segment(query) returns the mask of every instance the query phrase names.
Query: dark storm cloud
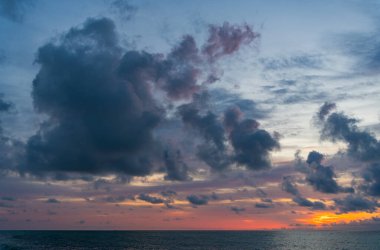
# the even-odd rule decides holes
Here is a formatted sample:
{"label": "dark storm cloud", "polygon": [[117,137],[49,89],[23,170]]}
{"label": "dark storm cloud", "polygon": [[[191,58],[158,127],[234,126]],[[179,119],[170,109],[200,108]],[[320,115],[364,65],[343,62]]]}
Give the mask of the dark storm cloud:
{"label": "dark storm cloud", "polygon": [[[348,145],[347,152],[348,155],[358,160],[365,162],[369,164],[362,174],[365,182],[361,187],[368,195],[380,196],[380,173],[379,169],[380,151],[380,143],[373,134],[368,131],[362,130],[358,128],[358,124],[359,120],[348,116],[341,112],[331,112],[331,108],[323,118],[317,123],[321,128],[320,133],[322,139],[334,142],[342,141]],[[320,110],[322,110],[325,105],[323,105]]]}
{"label": "dark storm cloud", "polygon": [[314,190],[324,193],[338,193],[340,192],[353,193],[354,189],[350,187],[341,187],[335,180],[336,176],[335,172],[331,166],[326,166],[322,165],[322,160],[325,158],[322,154],[316,151],[311,151],[308,155],[306,162],[307,166],[302,164],[300,161],[296,167],[296,169],[306,174],[306,182],[314,188]]}
{"label": "dark storm cloud", "polygon": [[349,195],[342,199],[334,199],[335,204],[341,212],[346,213],[344,212],[359,211],[375,212],[379,204],[376,201],[368,199],[362,196],[358,195]]}
{"label": "dark storm cloud", "polygon": [[[329,140],[335,142],[341,141],[348,144],[348,148],[347,153],[351,156],[359,160],[366,161],[375,161],[380,160],[380,144],[378,140],[369,132],[360,130],[357,125],[359,121],[358,119],[352,118],[346,115],[342,112],[334,112],[332,113],[326,112],[324,119],[320,121],[321,131],[320,130],[321,139],[325,140]],[[319,114],[326,104],[324,104],[320,109]],[[331,109],[327,110],[331,111]]]}
{"label": "dark storm cloud", "polygon": [[[172,149],[164,152],[163,146],[155,140],[153,134],[159,123],[165,120],[165,110],[157,98],[153,96],[152,89],[158,88],[165,92],[169,101],[189,99],[199,92],[201,76],[208,76],[207,68],[213,67],[210,57],[214,59],[233,53],[242,45],[250,43],[255,37],[249,27],[245,25],[241,27],[225,24],[220,29],[215,26],[211,29],[203,54],[199,50],[193,37],[187,35],[166,55],[131,50],[124,53],[119,44],[113,21],[105,18],[87,20],[82,27],[74,27],[56,41],[46,44],[38,50],[36,62],[40,65],[40,70],[33,82],[33,99],[36,110],[49,118],[41,125],[37,133],[28,140],[26,159],[22,171],[42,176],[70,173],[82,174],[94,174],[115,173],[133,176],[143,176],[152,172],[160,166],[165,165],[167,171],[166,180],[189,180],[187,166],[182,160],[179,153],[172,153]],[[207,156],[200,154],[198,155],[215,168],[221,168],[220,158],[225,148],[224,128],[212,112],[205,113],[187,104],[178,108],[183,122],[198,130],[205,139],[205,148],[198,149],[203,152],[209,152]]]}
{"label": "dark storm cloud", "polygon": [[162,118],[162,111],[152,98],[149,85],[152,55],[142,52],[130,51],[122,56],[113,22],[108,19],[88,19],[82,28],[73,28],[63,36],[57,44],[50,43],[40,48],[37,57],[37,61],[41,66],[40,70],[33,82],[33,90],[32,94],[35,107],[39,112],[48,115],[49,119],[41,125],[38,133],[30,138],[27,144],[27,166],[25,170],[38,174],[51,171],[90,173],[119,172],[134,175],[144,175],[149,173],[155,160],[160,156],[157,151],[158,145],[153,139],[152,130]]}
{"label": "dark storm cloud", "polygon": [[191,178],[188,174],[188,168],[187,164],[183,161],[181,154],[182,153],[178,150],[175,152],[170,152],[167,149],[164,153],[164,161],[166,168],[167,175],[165,177],[166,180],[182,181],[191,180]]}
{"label": "dark storm cloud", "polygon": [[24,19],[25,14],[35,5],[35,0],[0,0],[0,15],[14,22],[18,22],[19,23],[23,21]]}
{"label": "dark storm cloud", "polygon": [[111,4],[111,11],[118,15],[124,20],[129,20],[135,15],[137,11],[137,7],[131,4],[129,0],[114,0]]}
{"label": "dark storm cloud", "polygon": [[324,158],[324,156],[320,153],[316,151],[312,151],[310,152],[309,152],[306,162],[308,164],[314,164],[312,163],[320,165],[321,163]]}
{"label": "dark storm cloud", "polygon": [[250,119],[245,119],[243,120],[230,121],[226,124],[236,124],[231,131],[230,136],[231,143],[234,149],[234,157],[233,157],[237,164],[245,166],[249,169],[254,170],[258,170],[267,168],[271,166],[270,153],[271,152],[280,148],[279,139],[279,135],[275,133],[272,135],[265,130],[259,128],[259,124],[256,120]]}
{"label": "dark storm cloud", "polygon": [[161,198],[142,193],[143,194],[138,195],[138,197],[137,198],[144,201],[154,204],[161,204],[165,203],[165,200]]}
{"label": "dark storm cloud", "polygon": [[251,42],[259,37],[259,33],[254,32],[250,26],[246,24],[241,26],[230,25],[227,21],[222,26],[218,26],[212,25],[209,26],[209,37],[206,44],[202,47],[202,53],[206,55],[209,60],[213,60],[217,59],[222,56],[231,54],[237,51],[243,45],[250,44]]}
{"label": "dark storm cloud", "polygon": [[306,181],[317,191],[325,193],[339,193],[339,186],[335,180],[336,176],[334,172],[331,167],[321,165],[321,161],[323,160],[324,156],[317,151],[310,152],[306,161],[309,165],[309,169],[308,173],[306,177]]}

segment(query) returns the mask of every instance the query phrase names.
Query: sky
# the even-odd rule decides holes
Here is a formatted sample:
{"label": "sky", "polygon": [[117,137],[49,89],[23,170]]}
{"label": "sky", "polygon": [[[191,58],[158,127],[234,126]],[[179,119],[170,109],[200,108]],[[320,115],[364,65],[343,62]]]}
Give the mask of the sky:
{"label": "sky", "polygon": [[81,1],[15,0],[0,0],[0,229],[157,230],[272,230],[283,229],[364,230],[380,228],[380,114],[379,104],[380,84],[380,6],[377,1],[338,0],[304,1],[258,1],[90,0]]}

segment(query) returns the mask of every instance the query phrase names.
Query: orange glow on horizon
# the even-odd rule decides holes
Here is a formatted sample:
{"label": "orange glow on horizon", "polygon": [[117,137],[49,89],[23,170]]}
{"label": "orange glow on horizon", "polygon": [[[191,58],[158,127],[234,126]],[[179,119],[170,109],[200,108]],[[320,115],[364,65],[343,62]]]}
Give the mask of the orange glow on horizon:
{"label": "orange glow on horizon", "polygon": [[348,223],[355,222],[363,220],[367,220],[380,216],[380,214],[379,210],[376,212],[372,213],[359,211],[357,212],[353,212],[341,214],[337,214],[333,212],[317,212],[311,215],[310,217],[306,218],[299,219],[298,221],[306,224],[318,226],[328,225],[335,224]]}

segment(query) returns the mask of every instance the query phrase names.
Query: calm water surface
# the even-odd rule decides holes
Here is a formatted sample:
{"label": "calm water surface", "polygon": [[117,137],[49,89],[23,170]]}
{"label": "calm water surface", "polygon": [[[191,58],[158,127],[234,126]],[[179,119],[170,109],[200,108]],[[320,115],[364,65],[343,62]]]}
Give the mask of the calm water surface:
{"label": "calm water surface", "polygon": [[84,249],[201,249],[300,249],[304,250],[323,249],[380,249],[380,231],[360,232],[334,231],[0,231],[0,250],[19,249],[30,249],[34,250],[53,249],[71,249],[75,250]]}

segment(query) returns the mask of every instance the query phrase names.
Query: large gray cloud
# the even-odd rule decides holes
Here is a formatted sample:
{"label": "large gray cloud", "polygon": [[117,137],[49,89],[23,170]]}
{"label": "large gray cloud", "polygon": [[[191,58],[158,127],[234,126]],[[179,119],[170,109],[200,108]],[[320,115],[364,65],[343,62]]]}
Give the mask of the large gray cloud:
{"label": "large gray cloud", "polygon": [[40,112],[48,115],[49,119],[42,124],[37,134],[31,137],[27,144],[27,162],[25,170],[39,174],[44,172],[53,171],[88,173],[121,172],[132,175],[144,175],[150,172],[155,162],[159,157],[158,151],[159,146],[152,136],[152,131],[162,118],[163,112],[152,96],[148,81],[153,80],[149,72],[152,68],[153,56],[145,52],[129,51],[123,55],[118,44],[118,39],[113,22],[108,19],[88,19],[83,27],[70,29],[56,44],[50,43],[40,48],[37,55],[37,61],[41,67],[39,72],[33,82],[33,90],[32,94],[35,108]]}
{"label": "large gray cloud", "polygon": [[[225,24],[220,28],[212,26],[207,42],[199,49],[193,37],[186,35],[167,55],[150,53],[143,51],[131,50],[124,52],[119,45],[119,41],[113,21],[105,18],[87,20],[83,26],[72,28],[55,42],[51,42],[43,46],[38,50],[36,62],[40,65],[40,69],[33,82],[32,96],[36,110],[47,116],[46,121],[42,123],[37,133],[28,140],[26,148],[26,159],[21,171],[41,175],[62,176],[67,173],[90,174],[118,173],[134,176],[144,176],[156,170],[160,172],[160,166],[165,165],[167,180],[189,180],[188,169],[179,152],[175,153],[171,148],[167,149],[156,140],[154,132],[159,124],[166,119],[165,107],[160,104],[160,97],[153,95],[152,90],[159,89],[165,93],[168,101],[189,100],[199,92],[201,84],[208,84],[201,79],[209,79],[215,60],[237,51],[241,45],[251,43],[257,36],[247,25],[237,26]],[[217,117],[212,113],[204,114],[190,105],[183,105],[178,109],[183,121],[201,132],[206,141],[207,149],[218,155],[225,149],[224,130]],[[257,153],[267,156],[266,149]],[[260,132],[267,139],[271,139],[270,135]],[[210,161],[208,165],[216,165]]]}

